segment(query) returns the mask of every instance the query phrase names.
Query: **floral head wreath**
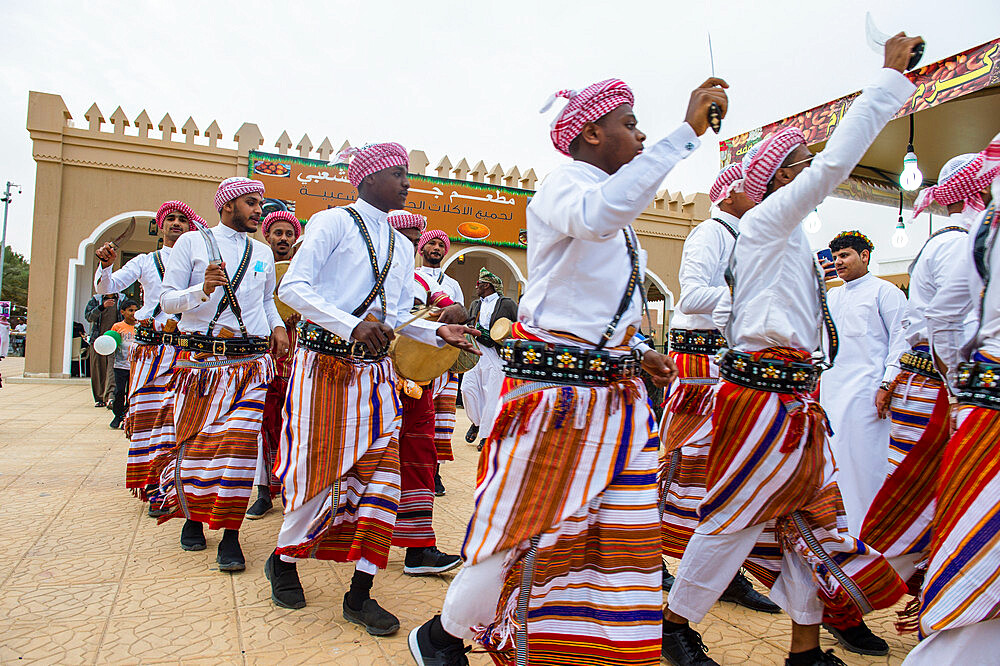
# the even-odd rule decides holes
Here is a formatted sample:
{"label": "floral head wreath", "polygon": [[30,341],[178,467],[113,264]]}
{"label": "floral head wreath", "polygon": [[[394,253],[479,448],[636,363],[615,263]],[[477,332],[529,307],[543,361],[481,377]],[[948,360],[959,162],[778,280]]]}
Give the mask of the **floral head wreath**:
{"label": "floral head wreath", "polygon": [[858,238],[864,242],[867,245],[870,252],[874,251],[874,245],[869,238],[858,230],[850,230],[842,232],[835,237],[833,241],[843,238],[851,237]]}

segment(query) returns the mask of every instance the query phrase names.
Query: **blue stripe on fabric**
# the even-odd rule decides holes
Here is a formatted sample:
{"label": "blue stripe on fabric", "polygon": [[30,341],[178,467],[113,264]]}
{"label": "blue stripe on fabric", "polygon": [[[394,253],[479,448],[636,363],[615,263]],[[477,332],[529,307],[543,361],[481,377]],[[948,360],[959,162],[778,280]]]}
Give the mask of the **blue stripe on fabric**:
{"label": "blue stripe on fabric", "polygon": [[626,611],[616,611],[587,607],[573,606],[547,605],[540,608],[529,610],[528,615],[529,619],[536,619],[548,616],[575,617],[589,618],[601,621],[621,623],[634,622],[654,623],[662,621],[662,614],[661,610],[645,611],[630,610]]}
{"label": "blue stripe on fabric", "polygon": [[1000,529],[1000,512],[995,511],[988,521],[968,539],[966,546],[956,553],[949,564],[936,576],[932,584],[925,588],[923,597],[924,601],[923,608],[926,609],[930,600],[940,593],[945,585],[949,583],[959,575],[962,568],[980,554],[984,554],[984,548],[993,540]]}

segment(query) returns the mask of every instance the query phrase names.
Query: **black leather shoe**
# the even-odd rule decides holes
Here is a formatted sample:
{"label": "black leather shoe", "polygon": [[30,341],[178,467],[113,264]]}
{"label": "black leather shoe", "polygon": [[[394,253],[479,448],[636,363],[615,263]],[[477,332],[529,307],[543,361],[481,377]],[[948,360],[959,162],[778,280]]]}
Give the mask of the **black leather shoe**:
{"label": "black leather shoe", "polygon": [[436,473],[434,481],[435,485],[434,495],[437,497],[443,496],[447,493],[439,473]]}
{"label": "black leather shoe", "polygon": [[[811,663],[810,666],[847,666],[845,662],[835,655],[832,649],[825,651]],[[785,666],[791,666],[791,661],[786,658],[785,662]]]}
{"label": "black leather shoe", "polygon": [[243,571],[246,567],[245,559],[238,538],[238,531],[228,529],[224,531],[224,535],[218,546],[217,561],[219,565],[219,570],[229,572]]}
{"label": "black leather shoe", "polygon": [[299,609],[306,606],[304,592],[298,576],[296,564],[285,562],[273,551],[265,563],[264,570],[265,576],[271,584],[272,598],[273,603],[280,607],[290,609]]}
{"label": "black leather shoe", "polygon": [[373,599],[369,598],[364,601],[361,610],[354,610],[347,603],[347,593],[345,593],[343,604],[343,617],[349,621],[364,626],[369,635],[382,636],[394,634],[399,628],[399,620],[392,614],[384,609]]}
{"label": "black leather shoe", "polygon": [[719,600],[732,602],[750,609],[767,613],[781,613],[781,608],[775,604],[766,596],[757,592],[741,570],[739,571],[721,596]]}
{"label": "black leather shoe", "polygon": [[479,426],[472,424],[466,433],[465,438],[466,442],[471,444],[475,441],[478,436],[479,432]]}
{"label": "black leather shoe", "polygon": [[408,548],[405,555],[403,572],[408,575],[418,576],[439,574],[457,568],[463,563],[460,556],[447,554],[439,551],[435,546],[419,548]]}
{"label": "black leather shoe", "polygon": [[269,498],[259,495],[257,500],[254,503],[247,511],[245,515],[247,519],[256,520],[265,516],[273,507],[273,503]]}
{"label": "black leather shoe", "polygon": [[693,629],[688,624],[681,629],[669,632],[664,631],[662,635],[662,645],[661,649],[662,655],[672,666],[720,666],[706,654],[708,650],[702,641],[700,633]]}
{"label": "black leather shoe", "polygon": [[206,542],[202,523],[190,520],[186,520],[181,533],[180,541],[182,549],[188,551],[200,551],[206,549]]}
{"label": "black leather shoe", "polygon": [[822,626],[833,635],[846,650],[863,655],[882,656],[888,654],[889,648],[887,642],[873,633],[862,619],[861,624],[845,629],[837,629],[825,623]]}
{"label": "black leather shoe", "polygon": [[670,573],[664,561],[662,565],[662,588],[664,592],[669,592],[673,585],[675,581],[675,577]]}
{"label": "black leather shoe", "polygon": [[466,655],[472,648],[465,646],[461,640],[442,648],[435,647],[430,639],[430,625],[435,620],[431,620],[415,628],[409,633],[408,644],[411,655],[419,666],[468,666],[469,662]]}

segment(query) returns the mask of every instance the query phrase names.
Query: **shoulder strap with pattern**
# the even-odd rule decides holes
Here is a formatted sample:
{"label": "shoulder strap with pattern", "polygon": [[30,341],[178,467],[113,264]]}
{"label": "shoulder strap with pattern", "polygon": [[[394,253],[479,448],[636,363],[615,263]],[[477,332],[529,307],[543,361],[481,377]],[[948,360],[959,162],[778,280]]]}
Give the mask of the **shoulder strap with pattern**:
{"label": "shoulder strap with pattern", "polygon": [[227,306],[231,309],[239,324],[242,336],[247,338],[247,331],[242,318],[241,308],[235,294],[240,285],[249,265],[252,252],[252,246],[248,237],[245,240],[244,250],[240,262],[234,275],[223,285],[224,295],[212,320],[209,325],[208,334],[212,334],[214,327]]}
{"label": "shoulder strap with pattern", "polygon": [[618,308],[612,320],[606,328],[597,346],[597,350],[603,349],[613,336],[621,319],[630,306],[634,294],[642,278],[639,274],[639,253],[634,240],[629,232],[632,228],[628,226],[623,232],[631,265],[630,273],[626,288]]}
{"label": "shoulder strap with pattern", "polygon": [[[161,281],[164,279],[165,273],[165,266],[159,249],[152,253],[152,259],[154,263],[154,266]],[[152,318],[155,319],[163,310],[158,302],[152,312]]]}
{"label": "shoulder strap with pattern", "polygon": [[352,314],[359,317],[363,314],[377,296],[382,303],[381,322],[385,321],[388,306],[384,287],[386,278],[390,269],[394,253],[395,235],[390,228],[388,255],[384,267],[379,270],[377,254],[370,234],[359,213],[349,206],[343,208],[350,214],[363,238],[368,252],[375,282],[369,294],[359,306],[354,310]]}
{"label": "shoulder strap with pattern", "polygon": [[967,234],[968,230],[963,227],[955,225],[951,225],[942,228],[930,235],[925,242],[914,259],[908,267],[907,272],[911,276],[923,251],[932,239],[944,233],[954,231],[965,233]]}
{"label": "shoulder strap with pattern", "polygon": [[732,236],[735,240],[740,233],[729,224],[720,218],[716,217],[712,217],[711,219],[721,224]]}

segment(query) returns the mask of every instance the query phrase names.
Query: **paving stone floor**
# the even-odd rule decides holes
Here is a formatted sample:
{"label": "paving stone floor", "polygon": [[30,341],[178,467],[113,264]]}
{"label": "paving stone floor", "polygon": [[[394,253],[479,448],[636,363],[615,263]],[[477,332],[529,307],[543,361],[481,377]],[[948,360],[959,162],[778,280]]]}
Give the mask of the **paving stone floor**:
{"label": "paving stone floor", "polygon": [[[249,569],[239,574],[220,573],[214,560],[219,533],[208,532],[209,549],[202,552],[182,552],[178,544],[180,521],[159,526],[145,515],[145,507],[124,489],[125,440],[121,432],[108,429],[111,412],[94,408],[89,386],[60,384],[3,384],[0,403],[0,663],[102,664],[106,663],[303,664],[412,664],[406,645],[406,632],[439,610],[450,576],[415,578],[402,575],[403,551],[394,548],[387,571],[378,574],[372,595],[401,618],[402,630],[393,637],[374,638],[341,617],[341,603],[353,566],[311,562],[299,566],[309,606],[296,612],[273,607],[261,566],[274,545],[281,518],[277,510],[261,520],[245,522],[241,538]],[[700,628],[713,658],[724,664],[781,664],[787,648],[788,617],[754,613],[730,604],[718,604]],[[460,409],[455,444],[457,460],[441,467],[447,495],[437,500],[435,518],[440,548],[453,553],[458,550],[471,504],[477,452],[461,438],[469,423]],[[889,657],[869,658],[838,652],[849,664],[898,664],[916,641],[913,635],[902,637],[894,632],[892,610],[869,615],[869,624],[892,645]],[[2,377],[20,376],[24,359],[10,358],[0,362]],[[481,654],[472,656],[472,664],[487,665],[491,660]],[[835,641],[824,633],[823,648],[834,647]]]}

